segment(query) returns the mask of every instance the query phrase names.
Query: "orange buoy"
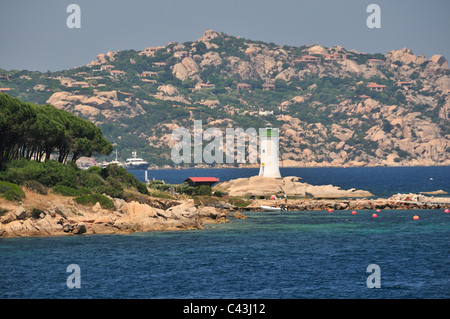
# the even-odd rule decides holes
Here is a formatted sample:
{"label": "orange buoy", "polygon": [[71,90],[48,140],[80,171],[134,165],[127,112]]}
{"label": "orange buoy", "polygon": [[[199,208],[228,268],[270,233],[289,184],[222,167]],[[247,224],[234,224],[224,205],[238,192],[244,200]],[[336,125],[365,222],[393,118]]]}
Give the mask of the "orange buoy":
{"label": "orange buoy", "polygon": [[413,220],[419,220],[419,216],[418,215],[414,215],[413,218]]}
{"label": "orange buoy", "polygon": [[328,212],[331,213],[334,211],[332,209],[328,209]]}
{"label": "orange buoy", "polygon": [[377,214],[375,213],[371,215],[373,216],[371,217],[376,218],[377,216]]}
{"label": "orange buoy", "polygon": [[352,211],[353,216],[354,215],[358,213],[356,211]]}
{"label": "orange buoy", "polygon": [[377,208],[376,212],[380,212],[382,210],[378,209]]}
{"label": "orange buoy", "polygon": [[445,213],[449,213],[450,211],[449,209],[445,209],[444,212]]}

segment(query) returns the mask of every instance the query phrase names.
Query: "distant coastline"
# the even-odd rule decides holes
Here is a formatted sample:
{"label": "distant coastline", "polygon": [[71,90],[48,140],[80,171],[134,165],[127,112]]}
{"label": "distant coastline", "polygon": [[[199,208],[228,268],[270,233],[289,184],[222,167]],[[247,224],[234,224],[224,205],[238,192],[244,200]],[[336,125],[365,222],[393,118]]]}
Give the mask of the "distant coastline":
{"label": "distant coastline", "polygon": [[[280,165],[280,168],[350,168],[373,167],[391,167],[395,168],[402,167],[450,167],[450,162],[448,163],[438,163],[426,165],[422,164],[413,163],[409,164],[393,165],[373,165],[369,164],[365,165],[322,165],[324,166],[319,165],[307,166],[309,165],[289,166],[284,166]],[[218,166],[204,165],[198,165],[191,167],[187,167],[183,166],[179,167],[168,166],[156,167],[150,166],[147,170],[176,170],[199,169],[253,169],[259,169],[259,165],[255,165],[241,166],[237,167],[232,165],[222,165]]]}

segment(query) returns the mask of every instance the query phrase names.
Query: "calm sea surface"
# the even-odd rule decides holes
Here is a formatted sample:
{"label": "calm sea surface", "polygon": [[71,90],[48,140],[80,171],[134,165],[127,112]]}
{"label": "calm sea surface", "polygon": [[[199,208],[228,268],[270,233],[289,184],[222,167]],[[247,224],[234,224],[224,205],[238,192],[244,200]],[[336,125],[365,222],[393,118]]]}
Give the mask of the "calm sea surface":
{"label": "calm sea surface", "polygon": [[[339,168],[280,168],[281,176],[294,176],[301,177],[302,181],[314,185],[326,185],[331,184],[346,189],[354,188],[367,190],[378,197],[389,197],[394,194],[399,193],[415,193],[439,190],[443,190],[450,193],[450,166],[442,167],[361,167]],[[182,182],[189,177],[196,176],[204,177],[207,176],[217,177],[221,181],[258,175],[260,169],[192,169],[170,170],[148,170],[148,179],[164,180],[167,183],[177,184]],[[139,180],[144,181],[145,174],[144,171],[131,171]]]}
{"label": "calm sea surface", "polygon": [[[247,212],[248,220],[231,219],[227,224],[207,225],[206,229],[195,231],[136,233],[128,235],[100,235],[45,238],[0,238],[0,298],[224,298],[266,298],[271,299],[318,298],[450,298],[450,215],[441,210],[386,210],[379,212],[377,218],[372,217],[373,211],[365,210],[352,215],[350,211],[319,212],[303,211],[275,213],[259,212]],[[281,174],[301,176],[309,183],[329,183],[346,188],[352,187],[366,189],[380,195],[402,192],[443,189],[449,191],[449,168],[424,168],[296,169],[288,173],[283,169]],[[193,170],[179,170],[173,175],[163,172],[154,171],[149,176],[175,183],[187,176],[210,176],[235,178],[238,173],[245,176],[244,169],[236,172]],[[67,267],[72,264],[79,265],[81,288],[67,288]],[[380,288],[368,288],[367,280],[371,273],[366,270],[371,263],[379,266]],[[416,213],[421,219],[412,220]]]}

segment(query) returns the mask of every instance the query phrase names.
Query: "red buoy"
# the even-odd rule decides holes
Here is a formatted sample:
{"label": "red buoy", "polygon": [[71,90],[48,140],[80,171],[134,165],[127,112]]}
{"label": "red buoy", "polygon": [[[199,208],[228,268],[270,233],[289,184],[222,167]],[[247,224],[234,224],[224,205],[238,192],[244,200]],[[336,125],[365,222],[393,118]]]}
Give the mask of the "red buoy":
{"label": "red buoy", "polygon": [[352,211],[353,216],[354,215],[358,213],[356,211]]}
{"label": "red buoy", "polygon": [[450,211],[449,209],[445,209],[444,212],[445,213],[449,213]]}
{"label": "red buoy", "polygon": [[371,215],[373,216],[371,217],[376,218],[377,216],[377,214],[375,213]]}
{"label": "red buoy", "polygon": [[328,209],[328,212],[331,213],[334,211],[332,209]]}
{"label": "red buoy", "polygon": [[413,220],[419,220],[419,216],[418,215],[414,215],[413,218]]}

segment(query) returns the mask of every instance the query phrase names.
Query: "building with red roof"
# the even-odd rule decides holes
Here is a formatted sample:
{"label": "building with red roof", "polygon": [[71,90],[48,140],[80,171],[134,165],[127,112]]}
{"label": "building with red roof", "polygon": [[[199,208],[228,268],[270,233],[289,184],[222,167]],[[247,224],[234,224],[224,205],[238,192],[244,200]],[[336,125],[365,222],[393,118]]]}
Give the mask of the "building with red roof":
{"label": "building with red roof", "polygon": [[197,187],[195,186],[206,185],[212,186],[220,181],[218,179],[214,177],[189,177],[184,181],[187,183],[192,186]]}

